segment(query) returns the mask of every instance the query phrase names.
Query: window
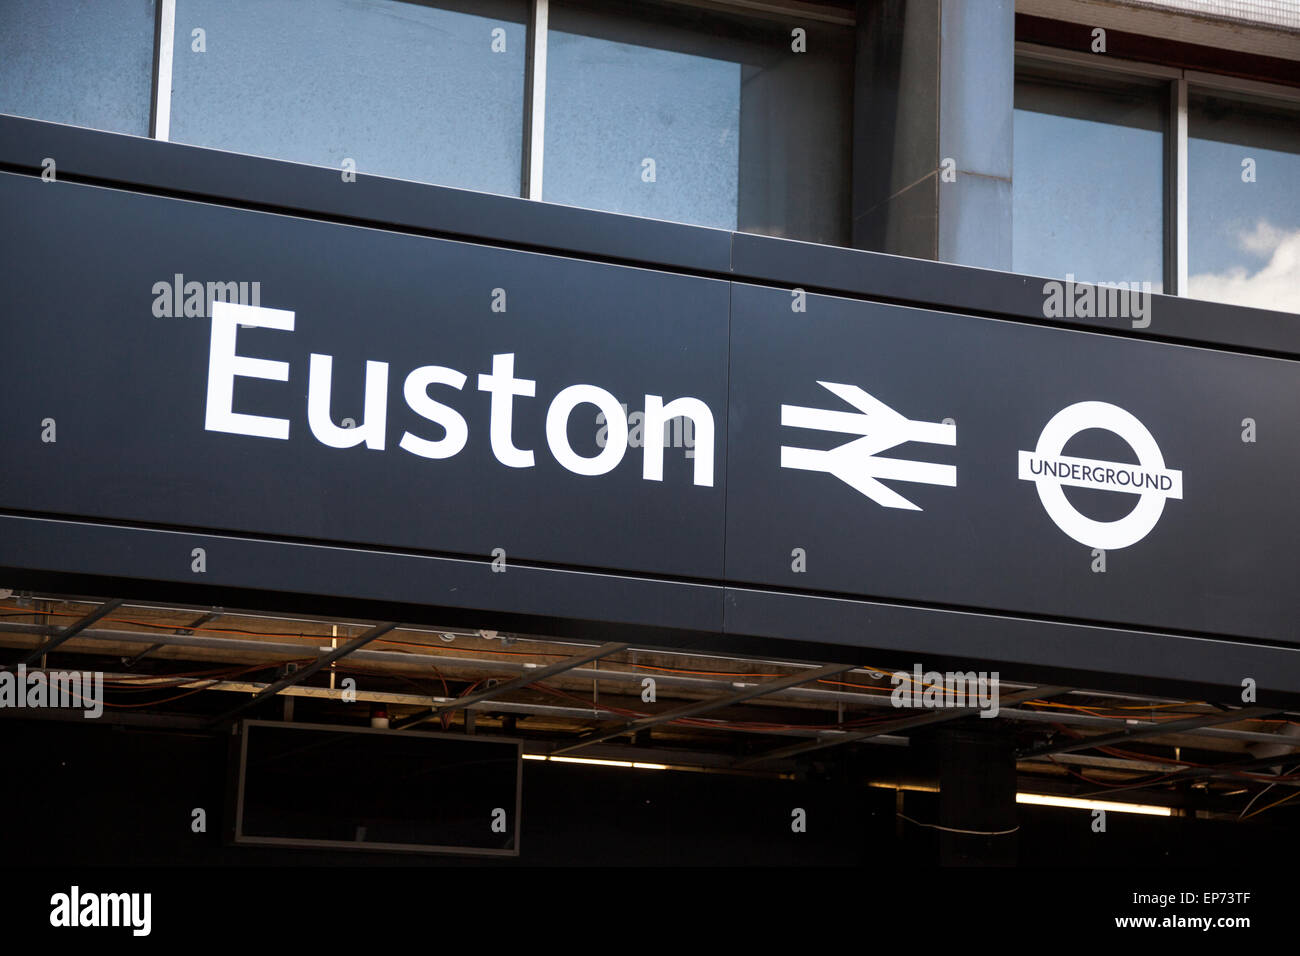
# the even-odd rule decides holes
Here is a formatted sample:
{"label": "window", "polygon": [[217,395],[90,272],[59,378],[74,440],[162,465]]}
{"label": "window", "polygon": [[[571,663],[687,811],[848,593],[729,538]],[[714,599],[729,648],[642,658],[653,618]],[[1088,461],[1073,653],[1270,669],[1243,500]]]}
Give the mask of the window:
{"label": "window", "polygon": [[1300,193],[1292,185],[1300,179],[1300,90],[1175,68],[1109,59],[1102,65],[1088,55],[1018,44],[1014,134],[1013,211],[1013,271],[1059,278],[1071,273],[1080,281],[1151,280],[1152,291],[1167,289],[1193,298],[1300,313]]}
{"label": "window", "polygon": [[1195,90],[1188,95],[1188,225],[1189,293],[1192,297],[1300,313],[1300,154],[1300,110],[1240,96]]}
{"label": "window", "polygon": [[150,135],[151,91],[153,73],[155,0],[24,0],[0,3],[0,112],[38,119],[143,136]]}
{"label": "window", "polygon": [[669,4],[551,1],[548,33],[543,194],[544,200],[669,220],[847,245],[853,49],[852,29],[802,20],[804,51],[795,51],[794,23],[778,19],[744,18]]}
{"label": "window", "polygon": [[1072,275],[1080,282],[1150,282],[1152,292],[1163,291],[1165,274],[1165,201],[1166,129],[1168,125],[1168,83],[1127,79],[1109,80],[1093,75],[1024,68],[1018,71],[1015,88],[1013,174],[1013,271],[1056,278]]}
{"label": "window", "polygon": [[849,245],[854,30],[847,2],[787,17],[776,3],[736,14],[709,4],[660,0],[98,0],[31,0],[0,5],[0,111],[137,134],[246,154],[668,220],[834,244]]}
{"label": "window", "polygon": [[[781,0],[726,6],[706,0],[181,0],[0,0],[0,112],[238,152],[373,174],[660,219],[837,245],[850,244],[855,27],[848,0],[784,9]],[[1300,90],[1020,43],[1017,47],[1013,133],[1012,270],[1084,282],[1135,283],[1208,300],[1300,313],[1300,129]]]}
{"label": "window", "polygon": [[176,0],[170,138],[174,141],[339,168],[349,158],[359,172],[518,196],[522,153],[527,4],[522,0],[469,0],[431,5],[383,0]]}

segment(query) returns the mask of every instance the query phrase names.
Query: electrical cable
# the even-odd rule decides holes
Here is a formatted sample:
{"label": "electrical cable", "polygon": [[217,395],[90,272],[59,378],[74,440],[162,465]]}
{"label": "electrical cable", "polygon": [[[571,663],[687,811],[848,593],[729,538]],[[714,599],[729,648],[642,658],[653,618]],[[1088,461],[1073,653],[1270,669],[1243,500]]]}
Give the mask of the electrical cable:
{"label": "electrical cable", "polygon": [[920,822],[902,813],[896,813],[898,817],[917,826],[953,833],[971,835],[990,836],[1011,834],[1019,830],[1019,825],[1010,829],[997,831],[984,831],[947,827],[936,824]]}

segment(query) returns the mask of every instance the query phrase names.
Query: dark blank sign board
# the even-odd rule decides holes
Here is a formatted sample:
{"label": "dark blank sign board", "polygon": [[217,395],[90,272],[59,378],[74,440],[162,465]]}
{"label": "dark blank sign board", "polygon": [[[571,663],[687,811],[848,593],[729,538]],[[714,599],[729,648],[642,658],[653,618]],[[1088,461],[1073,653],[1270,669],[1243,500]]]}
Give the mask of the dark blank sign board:
{"label": "dark blank sign board", "polygon": [[[237,741],[232,834],[235,842],[363,850],[376,849],[517,856],[521,783],[519,743],[465,737],[318,725],[244,721]],[[342,772],[355,766],[364,772]]]}
{"label": "dark blank sign board", "polygon": [[[0,357],[0,511],[486,559],[499,549],[510,561],[719,585],[725,584],[1300,643],[1300,526],[1293,482],[1300,471],[1300,363],[819,295],[800,301],[787,290],[350,226],[6,174],[0,176],[0,206],[6,210],[0,300],[6,337]],[[243,362],[229,410],[289,424],[287,438],[209,430],[211,369],[219,321],[206,315],[158,316],[158,283],[258,282],[260,309],[293,312],[293,330],[255,325],[230,331]],[[637,422],[651,402],[683,399],[713,426],[665,448],[660,476]],[[307,386],[326,355],[333,364],[322,429],[312,427]],[[632,424],[622,456],[618,422],[600,421],[592,395],[625,405]],[[383,430],[366,407],[367,363],[383,363],[388,383],[371,394],[387,411]],[[480,377],[513,355],[513,397],[486,390]],[[414,410],[407,375],[437,369],[416,391],[445,407],[431,416]],[[338,440],[347,418],[370,440],[335,448],[316,433]],[[406,435],[434,444],[442,457],[416,455],[402,446]],[[287,380],[246,374],[277,362]],[[619,619],[596,601],[584,619]]]}

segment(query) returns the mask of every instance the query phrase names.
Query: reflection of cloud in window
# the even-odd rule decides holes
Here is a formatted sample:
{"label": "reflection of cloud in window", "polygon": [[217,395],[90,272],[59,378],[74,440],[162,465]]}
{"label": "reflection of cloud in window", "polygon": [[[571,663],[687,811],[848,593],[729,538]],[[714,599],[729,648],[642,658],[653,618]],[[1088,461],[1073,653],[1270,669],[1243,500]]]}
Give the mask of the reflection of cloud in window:
{"label": "reflection of cloud in window", "polygon": [[1189,293],[1191,297],[1283,311],[1300,312],[1300,228],[1287,231],[1259,219],[1252,230],[1239,230],[1235,237],[1237,247],[1261,261],[1262,265],[1254,270],[1239,266],[1220,272],[1199,273],[1189,277]]}

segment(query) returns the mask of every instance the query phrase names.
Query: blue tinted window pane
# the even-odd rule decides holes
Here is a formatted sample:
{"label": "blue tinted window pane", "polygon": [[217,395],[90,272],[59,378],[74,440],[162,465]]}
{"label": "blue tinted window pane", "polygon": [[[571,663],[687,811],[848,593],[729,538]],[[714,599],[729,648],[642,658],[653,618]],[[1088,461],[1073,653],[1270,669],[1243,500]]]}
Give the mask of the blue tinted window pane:
{"label": "blue tinted window pane", "polygon": [[[352,159],[358,172],[514,195],[520,188],[527,4],[490,0],[432,5],[376,0],[177,0],[171,140],[332,167]],[[197,52],[194,30],[201,30],[205,52]]]}
{"label": "blue tinted window pane", "polygon": [[613,211],[727,228],[736,228],[739,142],[740,64],[717,59],[553,31],[548,40],[547,161],[544,174],[544,199]]}
{"label": "blue tinted window pane", "polygon": [[149,135],[155,25],[155,0],[3,0],[0,4],[0,112],[104,130],[141,135]]}
{"label": "blue tinted window pane", "polygon": [[831,243],[847,242],[852,70],[852,29],[798,22],[807,32],[805,53],[791,50],[791,24],[669,5],[633,3],[607,4],[570,0],[550,5],[543,188],[544,200],[654,218]]}
{"label": "blue tinted window pane", "polygon": [[1166,90],[1163,86],[1083,84],[1067,79],[1019,73],[1015,93],[1013,169],[1013,271],[1057,278],[1072,275],[1080,282],[1151,282],[1151,291],[1162,292],[1164,275]]}
{"label": "blue tinted window pane", "polygon": [[1248,100],[1193,94],[1189,99],[1188,190],[1188,233],[1189,295],[1198,298],[1300,313],[1300,158],[1300,111]]}

